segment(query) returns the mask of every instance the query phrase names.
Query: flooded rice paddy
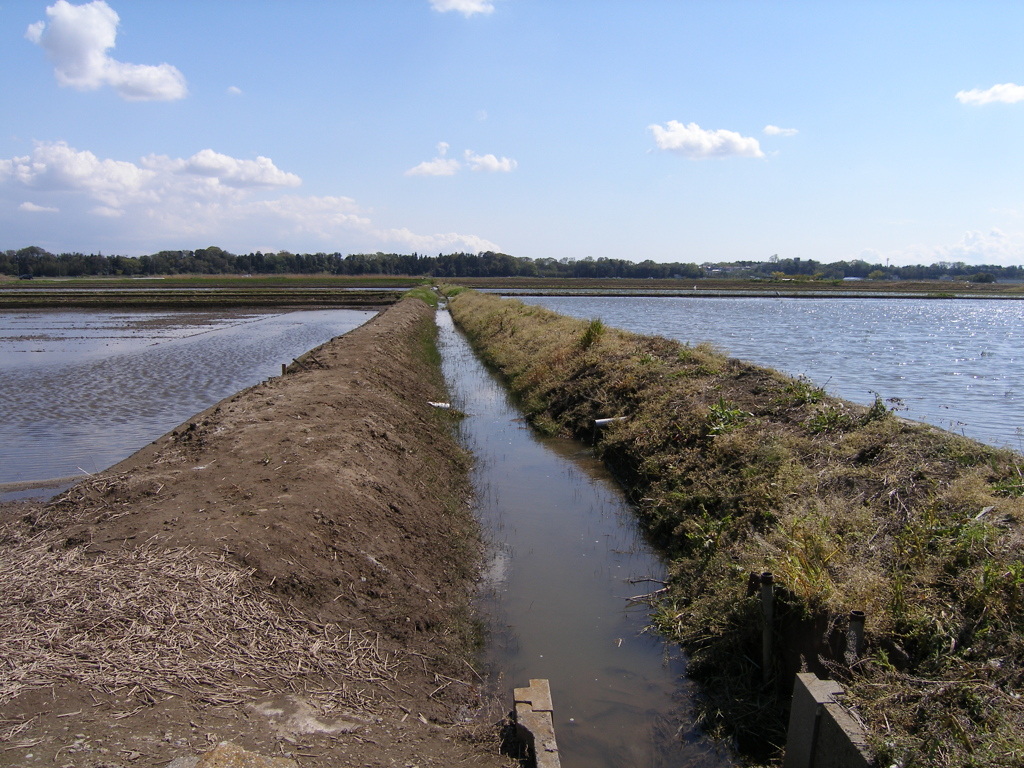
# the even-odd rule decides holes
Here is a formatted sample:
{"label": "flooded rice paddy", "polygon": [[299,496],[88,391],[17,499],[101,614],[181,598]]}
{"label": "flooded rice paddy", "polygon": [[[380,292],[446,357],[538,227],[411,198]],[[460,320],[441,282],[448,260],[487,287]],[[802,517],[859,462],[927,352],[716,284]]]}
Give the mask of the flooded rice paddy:
{"label": "flooded rice paddy", "polygon": [[[478,512],[492,545],[483,604],[493,623],[486,656],[508,702],[513,688],[536,676],[551,679],[558,737],[565,766],[714,766],[731,764],[731,759],[702,738],[688,719],[693,691],[683,676],[686,661],[645,630],[646,606],[627,599],[656,589],[663,565],[649,549],[615,483],[579,443],[537,437],[526,427],[500,385],[475,359],[444,313],[440,313],[442,355],[455,405],[468,414],[461,427],[466,445],[474,451]],[[15,486],[105,469],[227,395],[280,372],[280,364],[368,320],[372,312],[335,310],[280,313],[0,312],[0,500],[41,491],[14,490]],[[1024,368],[1024,302],[741,298],[720,299],[656,298],[532,297],[524,300],[583,318],[600,317],[606,324],[695,343],[710,341],[734,356],[809,378],[844,398],[870,404],[874,392],[906,404],[904,414],[998,445],[1020,446]]]}
{"label": "flooded rice paddy", "polygon": [[193,313],[161,312],[55,311],[0,312],[0,500],[52,492],[62,484],[53,480],[97,472],[118,462],[197,413],[242,389],[281,372],[281,364],[365,322],[374,312],[347,310],[329,310],[263,313],[249,311]]}
{"label": "flooded rice paddy", "polygon": [[607,325],[643,334],[659,335],[694,344],[707,341],[732,356],[795,375],[804,375],[830,393],[869,406],[877,393],[904,417],[937,425],[994,446],[1021,450],[1024,440],[1024,301],[964,300],[934,300],[910,298],[839,299],[645,297],[525,297],[521,300],[584,319],[599,318]]}
{"label": "flooded rice paddy", "polygon": [[499,382],[480,364],[445,312],[438,313],[443,366],[454,406],[467,414],[460,427],[463,442],[473,453],[477,513],[491,545],[482,601],[492,629],[485,656],[493,677],[498,678],[503,701],[512,702],[512,688],[528,685],[531,678],[550,679],[556,731],[563,767],[604,766],[732,766],[732,760],[694,730],[690,717],[692,689],[684,678],[685,660],[657,636],[646,632],[648,605],[628,599],[658,589],[664,565],[646,543],[618,486],[582,443],[538,436],[525,424]]}

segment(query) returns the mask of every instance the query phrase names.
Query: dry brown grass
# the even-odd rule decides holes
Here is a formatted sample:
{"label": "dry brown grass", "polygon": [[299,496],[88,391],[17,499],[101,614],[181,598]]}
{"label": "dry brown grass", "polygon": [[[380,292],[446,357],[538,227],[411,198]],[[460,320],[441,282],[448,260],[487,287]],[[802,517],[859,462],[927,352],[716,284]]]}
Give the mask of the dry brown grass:
{"label": "dry brown grass", "polygon": [[[90,556],[83,547],[64,548],[60,540],[47,533],[32,533],[24,521],[13,521],[0,528],[0,569],[5,575],[0,600],[0,637],[4,638],[3,662],[0,666],[0,705],[27,691],[71,681],[124,697],[143,707],[162,695],[177,695],[215,705],[237,703],[274,689],[300,691],[327,711],[340,706],[371,708],[380,703],[370,685],[395,678],[398,659],[381,654],[375,637],[314,623],[266,594],[251,578],[252,574],[223,559],[185,548],[165,549],[152,545],[127,548],[112,555]],[[0,734],[1,742],[14,734]]]}
{"label": "dry brown grass", "polygon": [[[901,421],[879,401],[868,409],[829,396],[809,382],[725,357],[706,346],[694,347],[606,328],[593,339],[592,324],[495,297],[465,291],[451,301],[452,314],[485,360],[502,372],[531,421],[542,429],[590,439],[634,499],[638,515],[672,558],[673,587],[657,618],[661,630],[681,641],[691,654],[691,673],[708,683],[704,722],[758,743],[780,743],[793,672],[803,665],[844,679],[854,703],[869,724],[880,759],[907,765],[1015,765],[1024,753],[1024,713],[1016,704],[1024,694],[1024,565],[1022,543],[1024,497],[1019,492],[1022,458],[929,426]],[[745,595],[748,575],[773,571],[780,587],[773,685],[762,689],[756,600]],[[846,618],[852,608],[867,612],[867,650],[852,670],[844,662]],[[597,432],[594,418],[626,417]]]}

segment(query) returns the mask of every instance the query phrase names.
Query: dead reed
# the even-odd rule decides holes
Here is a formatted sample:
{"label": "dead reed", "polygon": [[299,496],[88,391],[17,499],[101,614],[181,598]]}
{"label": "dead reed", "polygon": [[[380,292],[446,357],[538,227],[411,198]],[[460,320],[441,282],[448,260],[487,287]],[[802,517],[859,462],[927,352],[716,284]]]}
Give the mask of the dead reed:
{"label": "dead reed", "polygon": [[374,684],[395,679],[398,660],[381,652],[377,637],[314,623],[258,589],[249,572],[216,557],[188,549],[163,549],[148,544],[94,557],[80,547],[67,548],[47,534],[23,534],[16,522],[0,530],[0,572],[4,572],[4,588],[0,594],[0,636],[5,644],[0,670],[0,705],[26,691],[71,681],[129,699],[142,706],[162,695],[178,695],[218,706],[238,702],[270,690],[298,690],[328,710],[342,705],[369,708],[380,702]]}

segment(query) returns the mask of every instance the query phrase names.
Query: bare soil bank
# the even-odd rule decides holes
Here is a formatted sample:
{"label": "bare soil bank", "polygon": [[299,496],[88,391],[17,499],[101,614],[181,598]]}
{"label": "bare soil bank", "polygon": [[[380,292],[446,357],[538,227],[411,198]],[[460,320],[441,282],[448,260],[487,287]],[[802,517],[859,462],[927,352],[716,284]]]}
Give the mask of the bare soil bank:
{"label": "bare soil bank", "polygon": [[290,754],[302,766],[375,765],[506,765],[496,753],[495,709],[483,699],[471,661],[477,633],[470,607],[481,549],[468,501],[467,462],[439,411],[427,402],[444,399],[430,307],[408,298],[361,327],[305,355],[289,374],[246,390],[208,410],[105,473],[92,477],[45,506],[8,505],[0,511],[0,633],[4,650],[0,673],[0,765],[157,766],[228,740],[268,755]]}
{"label": "bare soil bank", "polygon": [[[729,734],[760,757],[777,758],[785,739],[786,714],[794,673],[804,667],[840,679],[870,733],[880,766],[1018,766],[1024,755],[1024,458],[933,427],[900,420],[879,400],[868,409],[829,396],[815,384],[721,355],[707,345],[690,346],[658,337],[636,335],[492,296],[463,290],[450,301],[452,314],[480,355],[502,373],[535,427],[590,439],[632,496],[640,517],[671,557],[672,580],[656,620],[660,629],[691,652],[689,673],[705,683],[701,720],[710,730]],[[776,576],[775,653],[765,675],[761,667],[762,618],[751,576],[767,571]],[[850,610],[867,613],[865,645],[847,657]],[[596,430],[594,419],[618,419]]]}

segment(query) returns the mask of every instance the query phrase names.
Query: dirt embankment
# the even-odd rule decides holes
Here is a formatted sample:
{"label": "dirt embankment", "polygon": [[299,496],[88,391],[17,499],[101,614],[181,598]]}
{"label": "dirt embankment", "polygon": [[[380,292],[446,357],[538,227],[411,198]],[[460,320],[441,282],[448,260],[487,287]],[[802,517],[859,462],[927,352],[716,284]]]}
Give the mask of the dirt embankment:
{"label": "dirt embankment", "polygon": [[445,399],[437,363],[431,309],[411,298],[302,358],[300,367],[221,402],[105,473],[92,477],[46,506],[9,506],[0,513],[0,569],[5,574],[0,603],[0,635],[5,652],[0,669],[0,765],[154,766],[200,752],[225,739],[266,754],[293,756],[301,766],[376,765],[505,765],[493,750],[493,711],[487,707],[470,661],[477,637],[470,605],[481,548],[468,502],[467,459],[432,401]]}
{"label": "dirt embankment", "polygon": [[[451,313],[481,355],[503,373],[531,421],[541,429],[591,439],[633,497],[640,517],[671,557],[672,580],[656,619],[660,629],[691,652],[689,673],[706,683],[701,722],[758,752],[785,743],[786,713],[795,673],[803,666],[843,680],[850,701],[868,724],[879,764],[1020,766],[1024,737],[1024,458],[930,426],[901,420],[880,399],[869,409],[830,396],[815,384],[724,356],[709,347],[632,334],[558,315],[543,308],[466,291],[451,300]],[[761,670],[762,613],[750,577],[768,571],[775,575],[775,657]],[[867,613],[865,646],[846,655],[850,610]],[[597,431],[593,420],[618,417]]]}
{"label": "dirt embankment", "polygon": [[403,293],[399,290],[368,289],[352,290],[343,286],[305,288],[268,286],[257,282],[235,288],[216,286],[207,287],[146,289],[130,283],[126,286],[118,285],[117,289],[72,287],[59,283],[45,288],[20,286],[17,291],[0,291],[0,309],[91,308],[200,310],[253,307],[258,308],[288,308],[305,307],[318,308],[378,309],[393,304]]}

